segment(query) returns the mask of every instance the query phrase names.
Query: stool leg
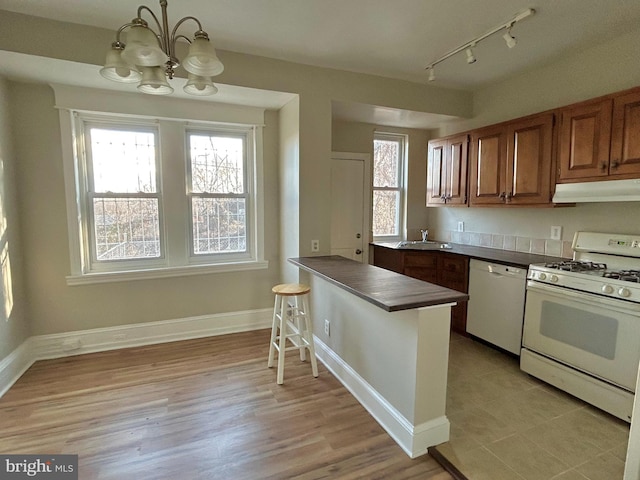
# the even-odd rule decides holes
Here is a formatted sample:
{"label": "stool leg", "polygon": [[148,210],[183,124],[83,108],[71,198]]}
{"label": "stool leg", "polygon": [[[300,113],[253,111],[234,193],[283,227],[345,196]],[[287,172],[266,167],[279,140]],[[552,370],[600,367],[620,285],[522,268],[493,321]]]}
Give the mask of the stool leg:
{"label": "stool leg", "polygon": [[281,313],[280,318],[280,331],[279,346],[278,361],[277,380],[277,384],[283,384],[284,366],[286,345],[287,327],[288,309],[287,298],[282,295],[280,310]]}
{"label": "stool leg", "polygon": [[302,311],[306,316],[306,310],[304,310],[304,306],[300,306],[300,299],[298,295],[295,299],[296,325],[298,330],[299,351],[301,361],[306,361],[306,348],[304,340],[304,319],[301,314]]}
{"label": "stool leg", "polygon": [[313,329],[310,314],[309,304],[308,299],[308,295],[303,295],[303,302],[305,329],[305,336],[307,340],[310,356],[312,367],[312,373],[314,377],[318,377],[318,371],[313,338]]}
{"label": "stool leg", "polygon": [[[272,368],[275,354],[275,343],[277,335],[278,321],[278,308],[280,304],[280,296],[276,294],[275,299],[272,326],[270,341],[270,346],[268,360],[268,368]],[[282,315],[281,311],[279,315]]]}

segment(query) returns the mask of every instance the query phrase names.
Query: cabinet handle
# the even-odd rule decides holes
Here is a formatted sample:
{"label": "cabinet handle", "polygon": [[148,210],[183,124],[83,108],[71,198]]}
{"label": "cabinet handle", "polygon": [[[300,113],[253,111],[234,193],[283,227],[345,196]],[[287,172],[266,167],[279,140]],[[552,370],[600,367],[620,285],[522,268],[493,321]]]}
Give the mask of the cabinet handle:
{"label": "cabinet handle", "polygon": [[500,199],[505,200],[506,194],[506,192],[501,192],[499,196]]}
{"label": "cabinet handle", "polygon": [[602,162],[600,166],[600,170],[603,171],[603,172],[607,170],[607,164],[606,162]]}
{"label": "cabinet handle", "polygon": [[619,164],[619,163],[618,159],[616,159],[611,162],[611,168],[614,169],[618,168]]}
{"label": "cabinet handle", "polygon": [[506,202],[510,202],[510,201],[512,197],[513,196],[511,192],[508,192],[506,195],[505,200]]}

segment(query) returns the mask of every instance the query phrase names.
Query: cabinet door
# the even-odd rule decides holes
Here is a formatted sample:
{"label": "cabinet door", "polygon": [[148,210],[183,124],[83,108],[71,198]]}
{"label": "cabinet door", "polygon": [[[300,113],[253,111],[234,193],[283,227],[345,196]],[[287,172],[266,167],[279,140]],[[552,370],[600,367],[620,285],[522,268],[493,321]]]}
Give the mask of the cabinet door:
{"label": "cabinet door", "polygon": [[426,206],[435,206],[444,205],[445,201],[446,174],[447,176],[446,162],[447,140],[437,140],[429,142],[428,151],[427,186],[427,191]]}
{"label": "cabinet door", "polygon": [[613,118],[609,172],[611,176],[640,177],[640,92],[634,92],[614,98],[613,109]]}
{"label": "cabinet door", "polygon": [[466,192],[467,186],[468,144],[468,135],[464,134],[449,139],[446,146],[447,150],[445,157],[446,161],[446,183],[445,192],[447,205],[465,205],[467,202],[467,196]]}
{"label": "cabinet door", "polygon": [[415,252],[407,251],[405,254],[404,265],[404,269],[403,273],[408,276],[432,283],[437,283],[437,272],[438,252]]}
{"label": "cabinet door", "polygon": [[[444,253],[440,253],[438,260],[438,278],[437,283],[442,286],[456,290],[461,292],[468,293],[468,272],[469,258],[464,256],[452,255]],[[451,308],[451,329],[466,336],[467,302],[460,302],[455,306]]]}
{"label": "cabinet door", "polygon": [[402,274],[404,266],[404,252],[399,250],[373,245],[373,265]]}
{"label": "cabinet door", "polygon": [[506,189],[506,204],[548,204],[551,200],[552,170],[552,153],[553,113],[508,123],[507,128],[507,169],[506,178],[509,183]]}
{"label": "cabinet door", "polygon": [[607,100],[573,107],[560,112],[559,147],[559,182],[582,179],[592,177],[604,177],[608,175],[609,168],[610,141],[612,118],[612,100]]}
{"label": "cabinet door", "polygon": [[497,125],[478,130],[471,133],[471,154],[470,158],[471,170],[469,190],[469,203],[475,205],[492,204],[501,204],[506,193],[505,181],[506,169],[506,131],[504,125]]}

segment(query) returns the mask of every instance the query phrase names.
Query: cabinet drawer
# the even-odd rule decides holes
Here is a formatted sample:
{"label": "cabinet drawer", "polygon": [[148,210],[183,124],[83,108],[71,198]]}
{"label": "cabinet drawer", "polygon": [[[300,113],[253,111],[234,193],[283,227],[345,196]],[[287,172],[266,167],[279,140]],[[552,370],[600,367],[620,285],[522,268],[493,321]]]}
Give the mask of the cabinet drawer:
{"label": "cabinet drawer", "polygon": [[467,270],[467,260],[465,257],[451,256],[443,256],[439,260],[439,269],[443,272],[454,272],[464,274]]}
{"label": "cabinet drawer", "polygon": [[430,253],[426,252],[425,253],[411,252],[406,252],[404,265],[409,267],[412,266],[429,267],[434,269],[434,272],[437,267],[437,254]]}

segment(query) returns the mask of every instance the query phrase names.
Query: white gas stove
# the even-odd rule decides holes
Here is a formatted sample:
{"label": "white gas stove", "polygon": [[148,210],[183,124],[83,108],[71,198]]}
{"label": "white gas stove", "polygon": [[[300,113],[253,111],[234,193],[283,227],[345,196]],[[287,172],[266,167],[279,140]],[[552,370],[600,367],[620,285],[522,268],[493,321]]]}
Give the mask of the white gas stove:
{"label": "white gas stove", "polygon": [[577,232],[574,238],[573,247],[573,260],[552,263],[531,265],[528,274],[530,280],[619,299],[640,303],[640,236],[581,232]]}
{"label": "white gas stove", "polygon": [[528,275],[521,366],[523,370],[556,386],[625,420],[630,420],[634,392],[640,357],[640,235],[631,235],[585,232],[576,232],[573,242],[573,260],[554,263],[530,265]]}

